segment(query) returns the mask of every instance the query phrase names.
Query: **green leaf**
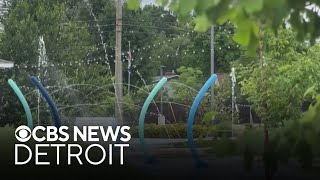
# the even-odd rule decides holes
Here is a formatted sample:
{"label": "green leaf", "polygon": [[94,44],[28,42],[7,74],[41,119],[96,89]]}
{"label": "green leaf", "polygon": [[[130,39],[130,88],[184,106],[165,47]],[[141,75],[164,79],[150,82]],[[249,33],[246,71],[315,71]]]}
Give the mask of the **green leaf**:
{"label": "green leaf", "polygon": [[196,6],[197,2],[196,0],[182,0],[184,1],[179,1],[179,13],[183,16],[185,16],[189,14],[194,8]]}
{"label": "green leaf", "polygon": [[269,8],[278,8],[286,5],[287,1],[285,0],[268,0],[264,2],[264,5]]}
{"label": "green leaf", "polygon": [[211,123],[212,119],[214,119],[216,115],[216,112],[209,112],[205,114],[204,119],[203,119],[205,124],[208,125]]}
{"label": "green leaf", "polygon": [[233,40],[236,42],[241,45],[248,46],[250,41],[251,29],[251,23],[242,23],[240,24],[239,24],[235,34],[234,33]]}
{"label": "green leaf", "polygon": [[137,10],[140,6],[140,0],[128,0],[128,9],[133,10]]}
{"label": "green leaf", "polygon": [[179,9],[180,4],[179,3],[177,0],[173,0],[175,1],[171,1],[169,5],[169,9],[173,11],[178,11]]}
{"label": "green leaf", "polygon": [[221,0],[200,0],[202,1],[198,1],[196,7],[196,9],[200,12],[207,10],[209,8],[214,7],[219,4]]}
{"label": "green leaf", "polygon": [[255,36],[253,32],[251,34],[250,41],[248,45],[247,52],[248,56],[251,56],[252,57],[256,55],[256,52],[258,45],[259,42],[257,36]]}
{"label": "green leaf", "polygon": [[194,29],[196,30],[194,31],[198,31],[203,32],[208,30],[208,29],[211,25],[211,23],[208,18],[205,14],[201,15],[200,15],[196,17],[194,21],[196,25]]}
{"label": "green leaf", "polygon": [[315,86],[311,86],[313,87],[308,88],[304,94],[304,97],[311,96],[311,94],[315,93],[316,91],[315,90]]}
{"label": "green leaf", "polygon": [[259,36],[259,27],[256,23],[252,23],[252,30],[253,34],[257,37]]}
{"label": "green leaf", "polygon": [[224,14],[223,14],[217,19],[217,23],[221,25],[230,20],[235,19],[235,18],[238,14],[238,9],[236,8],[232,9],[231,9],[224,12]]}
{"label": "green leaf", "polygon": [[240,3],[246,11],[247,12],[251,14],[252,13],[259,11],[263,8],[263,0],[241,0]]}

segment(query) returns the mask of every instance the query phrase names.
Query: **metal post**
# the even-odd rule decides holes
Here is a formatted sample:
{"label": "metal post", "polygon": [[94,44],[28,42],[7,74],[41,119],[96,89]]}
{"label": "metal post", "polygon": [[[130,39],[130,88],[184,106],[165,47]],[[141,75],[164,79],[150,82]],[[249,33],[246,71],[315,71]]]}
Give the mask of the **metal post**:
{"label": "metal post", "polygon": [[[210,62],[211,68],[210,66],[211,74],[214,74],[214,25],[212,25],[211,28],[211,38],[210,36],[211,44],[211,55]],[[212,111],[214,111],[214,85],[212,85],[211,88],[211,94],[210,109]]]}
{"label": "metal post", "polygon": [[[163,87],[160,91],[160,112],[158,116],[158,125],[165,125],[165,116],[163,114]],[[161,64],[160,69],[160,80],[162,79],[163,75],[163,68],[167,66],[162,66]]]}
{"label": "metal post", "polygon": [[[130,85],[131,81],[130,83],[131,79],[131,73],[130,69],[128,69],[128,94],[130,94]],[[130,44],[130,40],[129,43],[129,53],[131,53]],[[129,66],[128,64],[128,67],[129,68],[132,68],[130,67]],[[129,60],[132,61],[132,59]]]}
{"label": "metal post", "polygon": [[[161,88],[160,95],[160,105],[161,103],[160,108],[160,112],[162,116],[163,114],[163,101],[162,103],[163,99],[163,92]],[[163,76],[163,68],[166,67],[161,65],[160,68],[160,80]]]}
{"label": "metal post", "polygon": [[117,0],[116,3],[116,40],[115,59],[115,78],[116,86],[115,84],[116,104],[116,108],[115,106],[116,111],[115,116],[116,114],[116,120],[117,120],[119,124],[123,124],[122,109],[123,87],[122,76],[123,76],[122,71],[121,51],[121,46],[122,26],[122,0]]}

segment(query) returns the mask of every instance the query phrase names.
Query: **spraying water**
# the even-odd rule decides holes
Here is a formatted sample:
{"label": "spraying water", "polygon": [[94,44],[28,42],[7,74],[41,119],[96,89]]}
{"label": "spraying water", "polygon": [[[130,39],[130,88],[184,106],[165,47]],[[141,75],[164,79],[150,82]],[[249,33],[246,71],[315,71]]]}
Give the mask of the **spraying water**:
{"label": "spraying water", "polygon": [[[88,0],[84,0],[84,1],[88,8],[89,8],[90,14],[93,18],[96,23],[97,30],[99,34],[100,39],[102,47],[104,51],[105,61],[106,62],[109,74],[112,78],[113,75],[112,74],[111,67],[109,61],[107,52],[106,43],[104,41],[103,36],[100,25],[99,26],[97,18],[96,16],[93,12],[93,10],[92,6]],[[116,104],[118,109],[120,110],[120,108],[118,100],[117,93],[115,93]],[[115,85],[114,81],[112,81],[113,83],[114,89],[116,89],[116,85]]]}
{"label": "spraying water", "polygon": [[[47,64],[48,60],[46,54],[45,42],[44,41],[43,36],[40,36],[39,39],[39,45],[38,50],[39,54],[38,59],[38,73],[37,77],[40,82],[42,78],[41,75],[41,71],[42,67],[43,67],[47,66],[48,62]],[[41,96],[40,92],[38,89],[37,105],[37,121],[39,126],[40,124],[40,104],[41,100],[40,96]],[[47,72],[46,67],[43,75],[45,76]]]}

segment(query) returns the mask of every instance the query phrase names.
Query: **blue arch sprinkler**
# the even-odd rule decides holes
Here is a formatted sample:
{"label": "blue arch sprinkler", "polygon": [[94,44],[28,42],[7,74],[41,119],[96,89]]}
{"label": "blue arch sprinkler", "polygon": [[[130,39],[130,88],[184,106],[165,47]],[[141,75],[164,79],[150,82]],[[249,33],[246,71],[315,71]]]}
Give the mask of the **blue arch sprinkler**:
{"label": "blue arch sprinkler", "polygon": [[40,92],[47,102],[51,111],[52,117],[54,121],[56,127],[59,128],[61,126],[61,122],[59,114],[57,109],[53,101],[47,92],[41,84],[36,77],[32,76],[31,79],[31,80],[35,86],[39,89]]}
{"label": "blue arch sprinkler", "polygon": [[201,159],[197,150],[196,149],[193,137],[193,126],[195,114],[198,107],[205,94],[212,85],[216,82],[217,78],[216,74],[213,74],[206,82],[197,95],[191,107],[188,118],[187,125],[187,131],[188,145],[191,151],[193,158],[196,162],[196,166],[200,168],[201,167],[207,167],[207,164],[201,160]]}
{"label": "blue arch sprinkler", "polygon": [[27,119],[27,124],[30,129],[33,129],[33,121],[31,111],[28,103],[25,97],[22,93],[20,89],[15,82],[11,79],[10,80],[9,78],[8,83],[18,97],[23,106]]}
{"label": "blue arch sprinkler", "polygon": [[157,84],[150,93],[145,101],[141,111],[140,114],[139,119],[138,130],[139,138],[141,146],[143,149],[145,161],[148,163],[154,163],[155,161],[155,160],[152,155],[151,155],[147,146],[144,141],[144,122],[146,113],[149,106],[151,102],[162,87],[166,84],[167,80],[166,76],[165,78],[164,76]]}

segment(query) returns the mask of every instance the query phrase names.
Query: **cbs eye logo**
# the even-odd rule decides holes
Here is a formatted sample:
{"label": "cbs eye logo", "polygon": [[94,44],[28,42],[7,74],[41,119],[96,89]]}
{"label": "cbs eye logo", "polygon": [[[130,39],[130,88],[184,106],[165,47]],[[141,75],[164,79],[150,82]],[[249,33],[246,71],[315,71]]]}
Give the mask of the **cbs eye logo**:
{"label": "cbs eye logo", "polygon": [[27,126],[19,126],[15,131],[15,136],[18,141],[23,142],[27,142],[31,137],[31,131],[29,127]]}

